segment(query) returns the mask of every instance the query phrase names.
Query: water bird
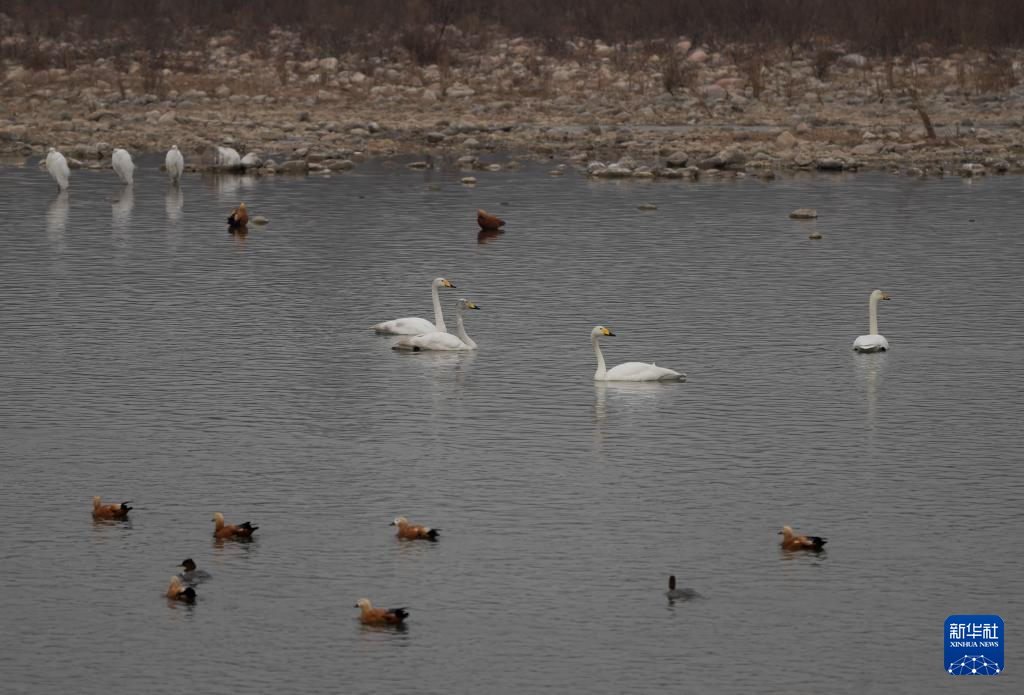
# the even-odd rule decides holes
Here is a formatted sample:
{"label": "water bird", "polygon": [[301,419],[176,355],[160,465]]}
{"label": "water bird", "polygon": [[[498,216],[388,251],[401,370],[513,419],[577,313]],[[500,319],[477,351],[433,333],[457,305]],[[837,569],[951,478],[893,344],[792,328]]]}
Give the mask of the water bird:
{"label": "water bird", "polygon": [[65,156],[53,147],[50,147],[45,161],[47,171],[57,184],[59,192],[68,188],[69,182],[70,170]]}
{"label": "water bird", "polygon": [[114,148],[111,161],[113,169],[124,184],[133,185],[133,174],[135,167],[131,156],[125,149],[119,148]]}
{"label": "water bird", "polygon": [[496,230],[505,225],[505,221],[495,216],[489,214],[485,211],[481,209],[477,209],[477,220],[478,224],[482,229],[489,230]]}
{"label": "water bird", "polygon": [[190,584],[198,583],[207,579],[212,578],[210,574],[204,570],[198,569],[195,562],[192,558],[187,558],[179,565],[184,570],[177,576],[184,582]]}
{"label": "water bird", "polygon": [[782,548],[786,550],[805,550],[820,551],[827,542],[827,539],[817,536],[795,535],[791,527],[785,525],[778,534],[783,536],[781,543]]}
{"label": "water bird", "polygon": [[597,369],[593,379],[600,381],[684,381],[686,375],[667,368],[659,367],[654,363],[629,362],[618,365],[609,370],[606,367],[602,352],[599,345],[599,338],[606,336],[614,337],[615,335],[612,331],[602,326],[597,326],[591,330],[591,340],[597,360]]}
{"label": "water bird", "polygon": [[228,169],[237,169],[241,168],[241,156],[235,148],[216,146],[216,165],[221,168]]}
{"label": "water bird", "polygon": [[254,526],[248,521],[238,525],[225,524],[223,514],[219,512],[215,512],[213,519],[215,526],[214,536],[218,539],[232,539],[239,540],[251,538],[253,533],[260,527]]}
{"label": "water bird", "polygon": [[183,156],[179,150],[177,145],[172,145],[165,158],[165,165],[166,171],[172,183],[175,184],[179,183],[181,177],[184,171],[184,160]]}
{"label": "water bird", "polygon": [[457,288],[454,284],[442,277],[436,277],[431,284],[431,292],[435,318],[435,323],[419,317],[409,317],[396,319],[375,324],[372,329],[379,334],[406,335],[418,335],[428,333],[439,332],[443,333],[447,332],[443,317],[438,291],[440,287],[451,288]]}
{"label": "water bird", "polygon": [[187,603],[194,603],[197,594],[194,588],[190,587],[183,587],[181,581],[178,576],[171,576],[170,583],[166,593],[167,598]]}
{"label": "water bird", "polygon": [[377,608],[372,607],[369,599],[365,598],[361,598],[354,607],[361,608],[360,622],[366,625],[379,625],[400,626],[409,615],[405,607],[391,609]]}
{"label": "water bird", "polygon": [[869,334],[857,337],[852,347],[855,351],[868,353],[889,350],[889,344],[885,337],[878,333],[877,306],[879,300],[890,300],[890,296],[879,289],[874,289],[869,296]]}
{"label": "water bird", "polygon": [[463,315],[465,310],[479,310],[479,306],[467,299],[459,299],[456,306],[457,316],[456,334],[438,331],[412,336],[404,336],[397,341],[392,349],[399,350],[420,351],[425,350],[455,351],[460,350],[475,350],[478,346],[465,332]]}
{"label": "water bird", "polygon": [[131,501],[126,501],[118,503],[101,504],[101,496],[93,496],[93,507],[92,514],[94,518],[103,519],[126,519],[132,507],[128,506]]}
{"label": "water bird", "polygon": [[231,213],[227,220],[229,226],[233,228],[238,227],[245,227],[247,224],[249,219],[247,210],[244,202],[240,202],[239,206]]}
{"label": "water bird", "polygon": [[676,575],[670,575],[668,585],[668,591],[666,591],[666,596],[670,601],[681,600],[688,600],[699,596],[698,592],[691,588],[676,588]]}
{"label": "water bird", "polygon": [[424,539],[432,541],[436,541],[440,530],[426,526],[411,524],[403,515],[395,518],[390,525],[397,527],[397,538],[408,540]]}

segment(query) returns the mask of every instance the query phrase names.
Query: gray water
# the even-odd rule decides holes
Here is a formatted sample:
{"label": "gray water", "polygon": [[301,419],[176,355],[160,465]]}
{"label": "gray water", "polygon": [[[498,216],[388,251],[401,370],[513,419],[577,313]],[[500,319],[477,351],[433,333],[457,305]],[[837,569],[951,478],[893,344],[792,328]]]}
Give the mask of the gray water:
{"label": "gray water", "polygon": [[[999,614],[1009,634],[1005,671],[987,688],[1019,693],[1022,668],[1022,397],[1024,183],[1018,178],[915,180],[871,174],[772,181],[619,182],[547,177],[547,167],[478,175],[476,188],[461,186],[458,172],[418,172],[378,163],[332,178],[208,179],[188,175],[178,196],[148,161],[128,194],[110,172],[75,172],[65,197],[37,167],[0,167],[0,510],[0,669],[5,693],[337,692],[360,693],[938,692],[960,683],[944,672],[943,621],[950,614]],[[441,274],[459,286],[441,293],[446,311],[463,295],[481,305],[466,324],[480,348],[476,354],[400,354],[369,325],[410,314],[432,318],[428,283]],[[616,332],[603,343],[608,364],[645,359],[689,374],[682,384],[595,384],[589,330],[600,323]],[[162,592],[185,556],[212,573],[194,606],[170,604]],[[854,355],[851,341],[867,330],[867,294],[876,286],[893,296],[880,307],[880,328],[893,347],[885,354]],[[364,595],[380,606],[409,606],[408,630],[362,628],[352,604]],[[214,511],[261,526],[252,544],[213,544]],[[821,555],[782,553],[776,533],[783,524],[830,539]],[[91,495],[135,501],[130,523],[94,524],[89,515]],[[388,524],[396,514],[443,529],[437,544],[398,542]],[[232,237],[221,222],[240,200],[272,223]],[[479,240],[474,217],[479,206],[508,219],[507,234]],[[670,605],[663,595],[670,572],[703,596]],[[790,209],[817,207],[817,222],[789,221]]]}

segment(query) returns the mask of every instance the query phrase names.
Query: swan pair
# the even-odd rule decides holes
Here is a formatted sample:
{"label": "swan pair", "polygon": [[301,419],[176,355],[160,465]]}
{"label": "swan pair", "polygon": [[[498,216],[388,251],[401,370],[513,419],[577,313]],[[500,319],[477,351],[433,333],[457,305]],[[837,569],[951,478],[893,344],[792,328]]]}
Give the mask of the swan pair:
{"label": "swan pair", "polygon": [[438,292],[439,288],[453,288],[457,287],[446,278],[438,277],[431,282],[431,290],[435,319],[434,323],[420,317],[406,317],[378,323],[371,328],[379,334],[400,335],[404,336],[397,341],[392,349],[413,351],[430,350],[453,351],[458,350],[474,350],[478,345],[466,334],[464,323],[464,311],[480,309],[477,305],[467,299],[460,299],[457,304],[457,329],[455,335],[448,333],[444,319]]}

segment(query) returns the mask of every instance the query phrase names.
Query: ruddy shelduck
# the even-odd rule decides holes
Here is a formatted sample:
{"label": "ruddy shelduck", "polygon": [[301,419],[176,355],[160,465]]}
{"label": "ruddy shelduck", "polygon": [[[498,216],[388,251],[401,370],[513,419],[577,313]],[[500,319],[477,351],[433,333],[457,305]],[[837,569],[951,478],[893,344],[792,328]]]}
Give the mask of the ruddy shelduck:
{"label": "ruddy shelduck", "polygon": [[407,540],[424,539],[432,541],[436,541],[440,530],[425,526],[411,524],[405,517],[400,516],[395,518],[390,525],[397,527],[397,534],[398,538]]}
{"label": "ruddy shelduck", "polygon": [[179,577],[172,575],[169,587],[166,593],[167,598],[188,603],[192,603],[195,601],[197,594],[194,588],[190,587],[183,587]]}
{"label": "ruddy shelduck", "polygon": [[377,608],[372,607],[370,600],[366,598],[361,598],[354,607],[361,608],[360,622],[366,625],[381,625],[398,626],[402,624],[409,614],[404,607],[391,609]]}
{"label": "ruddy shelduck", "polygon": [[669,587],[666,593],[667,598],[671,601],[678,600],[686,600],[694,598],[699,595],[693,588],[677,588],[675,575],[670,575],[668,585]]}
{"label": "ruddy shelduck", "polygon": [[238,540],[251,538],[253,533],[260,527],[254,526],[248,521],[239,525],[225,524],[223,514],[219,512],[214,514],[215,530],[214,535],[216,539],[234,539]]}
{"label": "ruddy shelduck", "polygon": [[482,209],[477,209],[477,220],[478,224],[482,229],[489,230],[496,230],[505,225],[505,221],[495,216],[491,215]]}
{"label": "ruddy shelduck", "polygon": [[249,220],[247,210],[244,202],[241,202],[228,218],[228,225],[231,227],[245,227]]}
{"label": "ruddy shelduck", "polygon": [[828,540],[819,536],[795,535],[791,527],[785,525],[778,535],[783,535],[783,539],[781,543],[782,548],[786,550],[808,550],[817,551],[821,550]]}
{"label": "ruddy shelduck", "polygon": [[127,501],[119,503],[102,504],[100,496],[94,496],[92,514],[95,519],[126,519],[132,507],[128,506],[131,502]]}

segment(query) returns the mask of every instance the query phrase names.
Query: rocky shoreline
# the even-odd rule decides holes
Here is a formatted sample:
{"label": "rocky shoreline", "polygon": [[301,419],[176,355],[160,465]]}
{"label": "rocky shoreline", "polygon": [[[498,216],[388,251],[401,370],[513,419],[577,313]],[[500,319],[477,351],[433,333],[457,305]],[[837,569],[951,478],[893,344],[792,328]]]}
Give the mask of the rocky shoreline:
{"label": "rocky shoreline", "polygon": [[[453,161],[466,168],[503,168],[511,154],[568,163],[594,177],[689,177],[744,174],[768,177],[795,170],[883,170],[905,175],[977,175],[1024,171],[1024,86],[1016,83],[1024,53],[1013,53],[994,65],[990,56],[962,54],[884,61],[835,48],[768,61],[741,46],[716,51],[682,38],[672,44],[607,45],[598,41],[567,42],[555,56],[539,44],[519,37],[495,40],[482,47],[453,49],[442,65],[418,65],[400,48],[385,56],[309,56],[291,35],[279,31],[259,50],[238,52],[233,35],[211,37],[203,50],[183,51],[164,67],[156,68],[142,56],[100,58],[65,68],[32,69],[8,59],[2,64],[0,156],[40,157],[50,145],[58,147],[78,166],[108,167],[112,148],[124,147],[135,153],[160,152],[177,143],[193,170],[222,167],[217,147],[231,147],[248,158],[230,167],[264,174],[344,172],[366,158],[405,155]],[[28,39],[9,35],[4,43]]]}

